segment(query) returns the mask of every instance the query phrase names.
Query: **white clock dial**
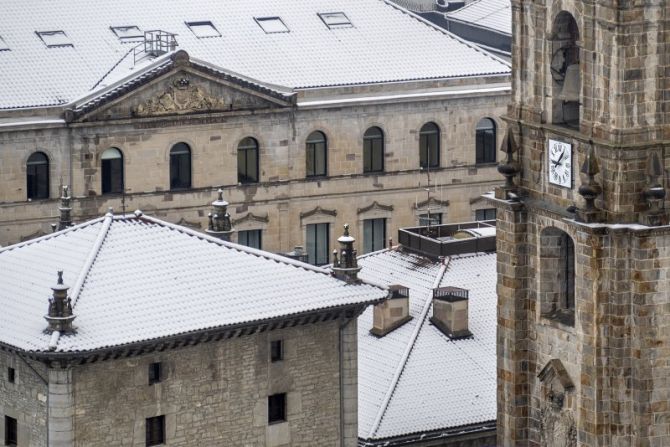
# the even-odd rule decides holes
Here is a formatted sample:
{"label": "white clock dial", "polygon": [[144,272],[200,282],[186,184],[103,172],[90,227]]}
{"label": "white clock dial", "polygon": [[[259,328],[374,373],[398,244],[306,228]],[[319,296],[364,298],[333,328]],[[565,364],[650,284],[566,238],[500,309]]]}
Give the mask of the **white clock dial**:
{"label": "white clock dial", "polygon": [[548,150],[548,179],[550,183],[563,187],[572,188],[572,149],[571,144],[549,139]]}

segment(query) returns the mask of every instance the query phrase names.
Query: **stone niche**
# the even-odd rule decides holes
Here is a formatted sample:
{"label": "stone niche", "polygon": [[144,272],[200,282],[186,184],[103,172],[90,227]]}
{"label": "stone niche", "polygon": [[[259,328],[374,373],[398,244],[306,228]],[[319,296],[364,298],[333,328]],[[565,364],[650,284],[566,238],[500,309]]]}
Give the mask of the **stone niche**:
{"label": "stone niche", "polygon": [[551,359],[539,373],[541,402],[540,407],[540,433],[541,445],[547,447],[577,447],[577,432],[572,407],[572,393],[574,385],[560,359]]}

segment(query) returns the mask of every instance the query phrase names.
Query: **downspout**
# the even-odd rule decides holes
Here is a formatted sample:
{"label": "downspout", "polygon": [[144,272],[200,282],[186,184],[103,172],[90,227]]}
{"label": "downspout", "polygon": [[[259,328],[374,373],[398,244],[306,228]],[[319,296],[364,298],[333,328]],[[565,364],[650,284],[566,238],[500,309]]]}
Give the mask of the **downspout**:
{"label": "downspout", "polygon": [[41,376],[41,374],[31,365],[17,352],[16,355],[40,380],[46,387],[46,427],[45,425],[46,433],[46,445],[48,446],[50,445],[49,440],[49,386],[48,380]]}
{"label": "downspout", "polygon": [[338,328],[338,341],[339,373],[340,407],[340,447],[345,447],[345,439],[344,432],[345,428],[344,419],[344,385],[343,376],[344,372],[343,361],[344,353],[343,340],[343,336],[342,334],[345,324],[340,324]]}

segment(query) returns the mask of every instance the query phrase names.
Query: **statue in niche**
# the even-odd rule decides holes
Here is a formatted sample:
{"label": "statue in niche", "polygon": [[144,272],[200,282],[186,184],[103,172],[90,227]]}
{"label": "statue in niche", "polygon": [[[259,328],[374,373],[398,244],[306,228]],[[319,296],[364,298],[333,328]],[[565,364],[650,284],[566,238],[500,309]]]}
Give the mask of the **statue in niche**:
{"label": "statue in niche", "polygon": [[538,375],[541,382],[541,387],[544,398],[540,408],[540,438],[542,446],[551,447],[577,447],[577,431],[572,409],[566,407],[567,393],[574,389],[574,385],[561,361],[557,359],[551,359]]}

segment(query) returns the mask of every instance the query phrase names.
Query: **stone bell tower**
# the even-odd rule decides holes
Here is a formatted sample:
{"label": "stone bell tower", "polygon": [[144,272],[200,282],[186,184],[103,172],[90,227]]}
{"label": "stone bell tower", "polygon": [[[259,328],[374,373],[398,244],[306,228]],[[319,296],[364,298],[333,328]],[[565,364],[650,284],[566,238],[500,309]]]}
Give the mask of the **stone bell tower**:
{"label": "stone bell tower", "polygon": [[508,132],[502,149],[508,156],[498,169],[507,181],[488,199],[498,207],[498,446],[637,446],[670,445],[670,229],[668,225],[667,173],[670,163],[670,4],[666,1],[632,2],[565,0],[513,1],[513,93],[507,116]]}

